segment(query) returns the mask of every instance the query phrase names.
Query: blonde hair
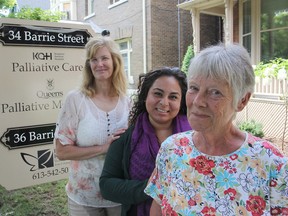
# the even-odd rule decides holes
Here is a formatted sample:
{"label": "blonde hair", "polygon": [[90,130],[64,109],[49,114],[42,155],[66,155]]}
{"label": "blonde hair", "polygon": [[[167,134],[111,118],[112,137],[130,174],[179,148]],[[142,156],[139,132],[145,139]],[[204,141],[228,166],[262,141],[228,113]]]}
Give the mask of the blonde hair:
{"label": "blonde hair", "polygon": [[95,93],[95,79],[92,72],[89,61],[93,58],[94,54],[98,51],[99,48],[106,47],[111,54],[113,63],[114,70],[112,74],[112,86],[115,92],[119,95],[125,95],[127,88],[127,81],[124,69],[123,61],[120,52],[118,44],[110,38],[106,36],[107,37],[91,38],[85,46],[86,52],[86,59],[84,68],[83,73],[83,78],[80,90],[87,96],[92,97]]}

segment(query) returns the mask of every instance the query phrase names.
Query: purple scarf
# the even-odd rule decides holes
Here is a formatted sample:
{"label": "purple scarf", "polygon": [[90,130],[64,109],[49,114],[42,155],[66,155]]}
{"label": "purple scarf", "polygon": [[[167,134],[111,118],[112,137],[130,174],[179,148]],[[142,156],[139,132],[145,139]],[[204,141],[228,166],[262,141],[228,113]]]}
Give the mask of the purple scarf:
{"label": "purple scarf", "polygon": [[[131,148],[131,154],[129,171],[131,179],[138,180],[145,180],[149,178],[153,170],[154,170],[156,157],[160,147],[159,143],[154,130],[148,118],[148,114],[146,112],[139,115],[136,122],[134,129],[132,133]],[[185,115],[177,115],[172,122],[173,126],[173,134],[180,132],[191,130],[191,128]],[[151,199],[137,205],[137,216],[148,216],[149,214],[152,201],[152,197]]]}

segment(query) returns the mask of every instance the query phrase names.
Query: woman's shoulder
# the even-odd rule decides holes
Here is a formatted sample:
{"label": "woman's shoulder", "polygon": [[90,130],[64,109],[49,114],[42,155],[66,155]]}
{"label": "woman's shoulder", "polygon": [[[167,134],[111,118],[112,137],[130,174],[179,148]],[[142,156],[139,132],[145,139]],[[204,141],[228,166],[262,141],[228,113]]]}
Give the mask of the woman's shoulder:
{"label": "woman's shoulder", "polygon": [[120,103],[127,108],[127,106],[129,110],[130,109],[132,104],[132,99],[127,95],[121,95],[119,98]]}
{"label": "woman's shoulder", "polygon": [[121,101],[126,102],[130,102],[131,100],[131,98],[127,95],[121,95],[120,98]]}
{"label": "woman's shoulder", "polygon": [[248,138],[247,142],[249,147],[253,148],[254,152],[258,151],[256,150],[262,151],[269,152],[278,157],[284,157],[284,156],[281,152],[276,145],[268,140],[261,138],[255,136],[249,133],[247,133]]}
{"label": "woman's shoulder", "polygon": [[189,143],[191,141],[193,132],[192,130],[187,130],[189,131],[180,132],[172,135],[167,138],[161,145],[161,146],[170,148],[176,145],[176,146],[181,145],[184,143]]}
{"label": "woman's shoulder", "polygon": [[188,138],[192,137],[193,131],[194,130],[186,130],[188,131],[184,131],[176,133],[172,135],[171,134],[171,138],[178,139]]}
{"label": "woman's shoulder", "polygon": [[68,90],[67,97],[69,96],[70,97],[84,96],[84,94],[79,90],[81,89],[73,89],[69,91]]}
{"label": "woman's shoulder", "polygon": [[81,91],[77,89],[72,89],[74,90],[70,90],[67,94],[64,100],[64,102],[63,104],[66,108],[67,110],[67,107],[74,107],[78,109],[83,103],[87,98]]}
{"label": "woman's shoulder", "polygon": [[72,100],[81,100],[83,99],[87,97],[82,93],[84,92],[82,92],[78,89],[75,89],[68,91],[66,98]]}

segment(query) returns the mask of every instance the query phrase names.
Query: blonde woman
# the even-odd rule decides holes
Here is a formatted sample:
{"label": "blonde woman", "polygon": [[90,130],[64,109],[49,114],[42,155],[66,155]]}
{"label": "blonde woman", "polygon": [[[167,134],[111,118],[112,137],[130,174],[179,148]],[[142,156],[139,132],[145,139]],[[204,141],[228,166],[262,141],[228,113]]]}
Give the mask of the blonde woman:
{"label": "blonde woman", "polygon": [[83,81],[80,89],[74,90],[68,93],[58,119],[55,135],[56,151],[57,157],[61,160],[70,160],[70,167],[69,180],[66,186],[66,190],[68,198],[68,208],[70,216],[116,216],[120,215],[120,204],[109,201],[102,198],[99,187],[99,178],[102,171],[106,153],[111,143],[118,138],[126,130],[128,122],[128,116],[130,108],[130,101],[126,94],[126,79],[123,64],[118,46],[113,40],[108,37],[100,37],[102,38],[91,39],[86,45],[86,60],[83,75]]}

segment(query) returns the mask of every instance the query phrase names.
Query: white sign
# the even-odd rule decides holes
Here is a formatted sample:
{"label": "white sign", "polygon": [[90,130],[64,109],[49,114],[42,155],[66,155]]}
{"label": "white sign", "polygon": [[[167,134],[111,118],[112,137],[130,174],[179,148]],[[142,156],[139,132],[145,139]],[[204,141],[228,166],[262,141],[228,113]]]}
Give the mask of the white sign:
{"label": "white sign", "polygon": [[14,19],[0,18],[0,99],[0,178],[0,184],[8,190],[16,189],[67,178],[69,161],[58,161],[55,155],[53,141],[56,121],[64,98],[68,91],[79,85],[85,61],[85,52],[84,47],[88,40],[96,34],[88,24],[77,24],[59,23]]}

